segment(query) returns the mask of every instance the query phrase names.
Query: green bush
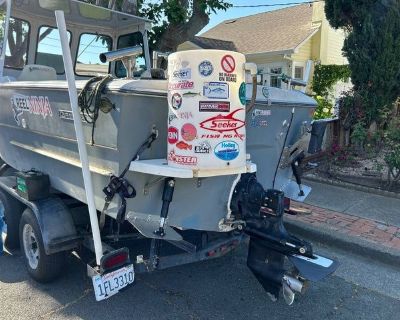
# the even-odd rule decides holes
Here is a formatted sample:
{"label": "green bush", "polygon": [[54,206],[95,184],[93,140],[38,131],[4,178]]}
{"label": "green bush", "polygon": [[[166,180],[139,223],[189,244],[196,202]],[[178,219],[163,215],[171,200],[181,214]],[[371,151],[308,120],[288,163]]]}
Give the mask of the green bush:
{"label": "green bush", "polygon": [[328,99],[321,96],[318,96],[314,97],[318,104],[318,107],[317,107],[313,116],[313,119],[316,120],[330,118],[332,118],[334,111],[333,105]]}

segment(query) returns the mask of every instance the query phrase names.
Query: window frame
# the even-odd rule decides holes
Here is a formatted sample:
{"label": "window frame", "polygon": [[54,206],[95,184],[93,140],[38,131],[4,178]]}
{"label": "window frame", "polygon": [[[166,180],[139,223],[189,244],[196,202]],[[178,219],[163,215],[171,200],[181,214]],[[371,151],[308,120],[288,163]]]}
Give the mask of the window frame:
{"label": "window frame", "polygon": [[[134,31],[136,32],[131,32],[124,34],[119,35],[117,40],[116,43],[116,48],[117,50],[121,48],[119,48],[119,43],[122,37],[123,37],[137,33],[140,33],[142,36],[142,42],[143,42],[141,46],[143,50],[143,54],[145,52],[144,45],[143,33],[142,33],[139,31]],[[117,73],[117,61],[115,62],[114,71],[115,77],[119,79],[123,79],[125,77],[119,77]],[[150,68],[147,65],[146,64],[146,69]]]}
{"label": "window frame", "polygon": [[[6,65],[6,59],[7,55],[5,55],[4,65],[4,69],[21,70],[23,70],[25,66],[29,64],[29,55],[30,45],[31,39],[32,27],[30,22],[23,19],[16,18],[12,16],[10,16],[10,21],[11,19],[18,20],[22,21],[26,23],[28,23],[27,24],[29,28],[27,36],[28,37],[27,41],[26,60],[24,66],[21,68],[15,67],[11,67]],[[9,43],[7,40],[7,45],[5,49],[5,52],[7,52],[7,47],[9,47]],[[10,28],[9,31],[10,33]]]}
{"label": "window frame", "polygon": [[[282,79],[281,79],[278,77],[282,75],[284,69],[283,65],[277,64],[278,65],[269,66],[269,86],[272,87],[278,88],[282,89]],[[277,85],[279,82],[280,86],[272,86],[272,82],[273,78],[276,78],[277,82]],[[281,70],[280,73],[274,73],[273,74],[272,69],[279,69]]]}
{"label": "window frame", "polygon": [[[305,67],[302,65],[296,65],[294,66],[293,79],[299,80],[303,80],[304,79]],[[300,77],[302,78],[296,77],[296,70],[297,68],[300,69],[300,67],[302,71],[301,72],[302,77]]]}
{"label": "window frame", "polygon": [[[36,46],[34,63],[36,64],[37,60],[38,48],[39,44],[40,30],[44,27],[51,28],[55,30],[58,30],[58,28],[50,25],[40,25],[37,29],[37,33]],[[71,31],[67,30],[67,34],[68,32],[70,34],[70,38],[69,45],[71,49],[73,34]],[[57,73],[57,69],[55,74],[60,75],[64,75],[65,73],[65,67],[64,70],[62,73]],[[60,47],[61,49],[61,45],[60,43]],[[50,65],[49,67],[51,67]]]}
{"label": "window frame", "polygon": [[[89,32],[83,32],[81,33],[80,33],[76,47],[75,61],[74,64],[74,73],[76,76],[83,77],[93,77],[93,75],[83,74],[78,74],[76,71],[76,66],[78,61],[78,57],[81,40],[82,36],[85,35],[106,36],[110,38],[111,40],[111,46],[110,51],[114,50],[113,49],[114,40],[112,36],[108,34],[100,34]],[[109,62],[108,70],[108,74],[110,74],[112,62]]]}

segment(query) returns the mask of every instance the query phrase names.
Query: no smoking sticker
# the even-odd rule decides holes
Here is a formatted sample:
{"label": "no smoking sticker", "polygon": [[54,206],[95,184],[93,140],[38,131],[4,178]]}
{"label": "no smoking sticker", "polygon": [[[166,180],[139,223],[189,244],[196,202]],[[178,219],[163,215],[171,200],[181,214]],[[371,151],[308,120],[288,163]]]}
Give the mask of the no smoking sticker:
{"label": "no smoking sticker", "polygon": [[230,73],[234,72],[234,71],[236,67],[236,63],[234,57],[230,55],[226,55],[222,58],[221,62],[221,66],[222,68],[226,73]]}

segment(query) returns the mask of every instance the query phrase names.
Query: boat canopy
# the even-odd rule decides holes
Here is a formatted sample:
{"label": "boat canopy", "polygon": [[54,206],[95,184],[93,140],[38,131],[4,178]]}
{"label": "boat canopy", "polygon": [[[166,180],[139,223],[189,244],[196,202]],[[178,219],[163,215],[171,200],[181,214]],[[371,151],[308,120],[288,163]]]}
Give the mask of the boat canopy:
{"label": "boat canopy", "polygon": [[[122,69],[118,64],[114,63],[101,64],[98,60],[99,53],[130,46],[142,45],[144,54],[143,58],[146,69],[150,67],[150,58],[148,46],[147,32],[151,29],[151,22],[147,19],[75,0],[26,0],[20,1],[0,0],[0,78],[3,74],[3,67],[10,70],[4,74],[17,78],[25,65],[44,65],[55,68],[59,79],[64,79],[61,52],[55,16],[55,11],[60,10],[64,12],[66,23],[70,38],[71,51],[73,55],[74,64],[79,66],[75,72],[78,78],[82,76],[92,76],[98,74],[110,73],[122,78],[124,74],[118,75],[118,68]],[[95,65],[100,66],[93,70]]]}

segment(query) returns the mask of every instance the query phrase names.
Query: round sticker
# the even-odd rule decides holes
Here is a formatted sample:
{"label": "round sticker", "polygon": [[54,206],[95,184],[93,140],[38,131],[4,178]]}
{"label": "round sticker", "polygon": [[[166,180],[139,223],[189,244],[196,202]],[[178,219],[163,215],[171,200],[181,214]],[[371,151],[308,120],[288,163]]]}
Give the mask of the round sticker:
{"label": "round sticker", "polygon": [[239,98],[242,105],[245,105],[246,103],[246,85],[244,81],[240,86],[239,91]]}
{"label": "round sticker", "polygon": [[168,143],[170,144],[174,144],[178,142],[179,138],[179,130],[175,127],[172,126],[168,128]]}
{"label": "round sticker", "polygon": [[221,66],[223,70],[227,73],[231,73],[235,70],[236,66],[235,59],[230,55],[226,55],[222,58],[221,62]]}
{"label": "round sticker", "polygon": [[181,129],[181,134],[182,138],[186,141],[192,141],[196,138],[197,134],[197,130],[195,126],[193,124],[187,123],[188,124],[184,124]]}
{"label": "round sticker", "polygon": [[236,142],[232,141],[223,141],[216,146],[214,150],[214,154],[220,159],[225,161],[229,161],[233,160],[237,158],[239,154],[239,146]]}
{"label": "round sticker", "polygon": [[199,67],[199,73],[204,77],[210,76],[213,72],[214,69],[212,63],[210,61],[206,60],[200,63],[198,69]]}
{"label": "round sticker", "polygon": [[178,93],[174,93],[172,96],[171,102],[172,106],[173,109],[177,110],[181,107],[182,103],[182,96]]}

